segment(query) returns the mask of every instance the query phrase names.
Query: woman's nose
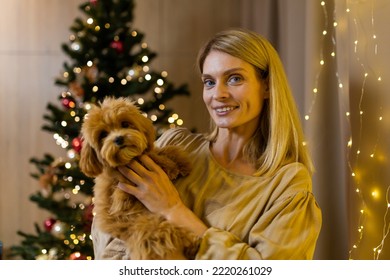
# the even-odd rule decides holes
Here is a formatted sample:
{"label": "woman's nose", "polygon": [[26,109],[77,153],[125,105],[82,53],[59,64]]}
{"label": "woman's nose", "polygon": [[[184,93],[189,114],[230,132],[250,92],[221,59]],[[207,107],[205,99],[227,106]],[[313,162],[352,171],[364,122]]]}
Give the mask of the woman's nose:
{"label": "woman's nose", "polygon": [[223,83],[217,83],[215,88],[214,97],[216,99],[225,99],[230,96],[229,91],[227,85]]}

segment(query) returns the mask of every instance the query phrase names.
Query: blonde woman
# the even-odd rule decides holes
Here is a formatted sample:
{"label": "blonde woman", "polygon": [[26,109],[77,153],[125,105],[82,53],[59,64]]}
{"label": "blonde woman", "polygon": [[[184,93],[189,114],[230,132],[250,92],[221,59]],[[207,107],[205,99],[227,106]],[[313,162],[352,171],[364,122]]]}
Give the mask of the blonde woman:
{"label": "blonde woman", "polygon": [[[270,43],[260,35],[247,30],[231,29],[216,34],[201,50],[198,57],[198,65],[203,85],[203,99],[211,118],[213,126],[209,135],[195,134],[184,128],[170,129],[157,140],[157,146],[180,145],[190,154],[194,168],[189,176],[178,180],[174,186],[163,171],[146,155],[119,169],[130,181],[121,183],[117,186],[140,200],[150,211],[161,214],[174,224],[186,228],[199,236],[200,244],[196,259],[312,259],[322,223],[321,211],[312,192],[311,176],[313,171],[311,159],[303,143],[304,139],[299,117],[280,58]],[[113,238],[93,227],[95,259],[127,259],[128,255],[121,241]]]}

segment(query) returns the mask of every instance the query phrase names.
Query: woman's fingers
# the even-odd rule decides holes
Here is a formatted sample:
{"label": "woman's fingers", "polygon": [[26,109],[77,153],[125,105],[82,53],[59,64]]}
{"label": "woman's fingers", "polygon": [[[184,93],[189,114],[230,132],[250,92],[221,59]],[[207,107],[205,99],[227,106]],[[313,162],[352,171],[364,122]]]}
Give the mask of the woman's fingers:
{"label": "woman's fingers", "polygon": [[135,196],[152,212],[157,213],[168,213],[171,208],[178,204],[182,203],[178,192],[164,171],[148,156],[143,156],[138,159],[132,161],[126,166],[117,167],[118,169],[128,181],[119,183],[118,187],[126,192]]}
{"label": "woman's fingers", "polygon": [[132,185],[121,182],[119,182],[117,186],[117,187],[125,192],[135,196],[137,197],[138,193],[138,191],[137,187]]}
{"label": "woman's fingers", "polygon": [[135,184],[138,185],[141,181],[142,179],[133,169],[126,166],[122,166],[118,167],[119,172],[130,181]]}
{"label": "woman's fingers", "polygon": [[143,167],[148,170],[152,172],[159,172],[161,171],[161,167],[154,162],[152,158],[146,155],[143,155],[139,157],[140,162],[141,162]]}

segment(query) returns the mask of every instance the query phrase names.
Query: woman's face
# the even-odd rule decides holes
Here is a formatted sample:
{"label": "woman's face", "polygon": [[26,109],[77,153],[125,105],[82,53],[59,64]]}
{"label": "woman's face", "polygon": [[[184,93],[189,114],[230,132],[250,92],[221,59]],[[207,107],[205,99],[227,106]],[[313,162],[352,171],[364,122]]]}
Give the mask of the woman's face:
{"label": "woman's face", "polygon": [[253,133],[257,128],[259,121],[259,116],[262,109],[264,98],[268,98],[268,92],[266,83],[259,78],[254,67],[250,64],[240,59],[225,53],[217,51],[211,51],[206,58],[203,65],[202,82],[203,80],[203,100],[210,114],[216,125],[220,128],[225,128],[232,130],[245,131],[245,133]]}

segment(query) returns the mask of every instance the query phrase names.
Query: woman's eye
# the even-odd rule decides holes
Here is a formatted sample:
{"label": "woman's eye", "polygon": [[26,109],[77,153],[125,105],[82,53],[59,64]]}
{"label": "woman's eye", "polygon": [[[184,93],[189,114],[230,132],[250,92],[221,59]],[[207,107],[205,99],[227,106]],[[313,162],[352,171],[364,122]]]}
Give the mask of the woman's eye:
{"label": "woman's eye", "polygon": [[207,80],[209,79],[205,80],[204,79],[203,83],[205,87],[210,87],[214,86],[215,82],[211,80]]}
{"label": "woman's eye", "polygon": [[229,84],[236,84],[242,81],[242,77],[241,76],[233,75],[235,76],[231,76],[228,81]]}

